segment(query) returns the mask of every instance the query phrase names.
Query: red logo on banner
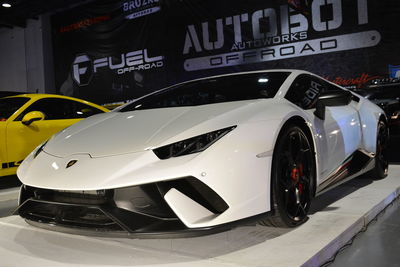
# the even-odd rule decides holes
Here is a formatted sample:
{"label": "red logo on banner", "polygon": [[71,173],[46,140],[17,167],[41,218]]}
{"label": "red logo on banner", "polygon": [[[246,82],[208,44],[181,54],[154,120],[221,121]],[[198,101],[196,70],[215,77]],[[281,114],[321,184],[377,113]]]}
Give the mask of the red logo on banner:
{"label": "red logo on banner", "polygon": [[362,86],[366,84],[370,81],[375,79],[382,78],[381,76],[372,76],[368,74],[364,73],[360,75],[362,76],[351,78],[344,78],[339,76],[334,78],[328,77],[324,77],[328,80],[344,87],[349,87],[353,86],[357,88],[361,88]]}
{"label": "red logo on banner", "polygon": [[101,23],[99,22],[107,21],[111,19],[111,16],[109,15],[103,15],[105,16],[101,16],[92,18],[88,18],[78,22],[72,24],[67,26],[61,27],[59,31],[62,33],[73,31],[78,29],[90,26],[96,24]]}

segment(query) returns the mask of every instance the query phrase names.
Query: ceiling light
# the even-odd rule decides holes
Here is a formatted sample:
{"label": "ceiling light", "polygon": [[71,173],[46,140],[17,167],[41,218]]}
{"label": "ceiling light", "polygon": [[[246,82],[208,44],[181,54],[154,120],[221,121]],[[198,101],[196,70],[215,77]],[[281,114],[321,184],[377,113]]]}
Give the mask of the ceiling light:
{"label": "ceiling light", "polygon": [[6,8],[10,8],[11,6],[11,4],[9,3],[3,3],[2,6]]}

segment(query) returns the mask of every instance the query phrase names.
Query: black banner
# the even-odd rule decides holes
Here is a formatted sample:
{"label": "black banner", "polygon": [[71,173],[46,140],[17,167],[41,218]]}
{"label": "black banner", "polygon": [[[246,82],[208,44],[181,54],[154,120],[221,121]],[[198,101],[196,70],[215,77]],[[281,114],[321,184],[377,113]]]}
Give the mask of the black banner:
{"label": "black banner", "polygon": [[376,1],[368,0],[278,0],[273,1],[191,0],[135,0],[131,1],[97,1],[53,16],[52,23],[53,28],[56,81],[59,93],[81,97],[99,103],[113,102],[135,98],[172,84],[196,78],[233,72],[277,68],[304,69],[318,74],[344,86],[359,87],[375,78],[400,76],[400,39],[397,25],[400,3],[396,0]]}

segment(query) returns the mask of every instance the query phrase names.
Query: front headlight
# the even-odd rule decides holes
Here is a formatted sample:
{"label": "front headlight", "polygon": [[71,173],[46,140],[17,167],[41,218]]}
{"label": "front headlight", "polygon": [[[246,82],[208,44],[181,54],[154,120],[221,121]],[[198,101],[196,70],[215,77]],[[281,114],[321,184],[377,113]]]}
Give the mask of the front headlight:
{"label": "front headlight", "polygon": [[173,157],[177,157],[194,153],[202,152],[222,137],[231,131],[236,128],[236,126],[232,126],[222,129],[218,130],[197,136],[181,141],[171,144],[157,148],[153,150],[157,157],[164,160]]}

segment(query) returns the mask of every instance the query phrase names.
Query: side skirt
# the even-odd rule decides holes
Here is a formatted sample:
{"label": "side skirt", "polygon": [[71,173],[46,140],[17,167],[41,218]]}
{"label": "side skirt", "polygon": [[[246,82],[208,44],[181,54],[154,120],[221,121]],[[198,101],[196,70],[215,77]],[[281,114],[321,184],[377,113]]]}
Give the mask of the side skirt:
{"label": "side skirt", "polygon": [[318,186],[316,195],[319,195],[337,186],[358,176],[368,171],[374,167],[374,155],[367,152],[361,150],[357,150],[351,155],[334,171],[329,175],[329,177]]}

